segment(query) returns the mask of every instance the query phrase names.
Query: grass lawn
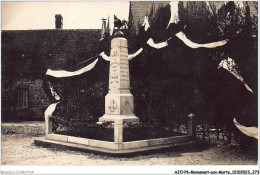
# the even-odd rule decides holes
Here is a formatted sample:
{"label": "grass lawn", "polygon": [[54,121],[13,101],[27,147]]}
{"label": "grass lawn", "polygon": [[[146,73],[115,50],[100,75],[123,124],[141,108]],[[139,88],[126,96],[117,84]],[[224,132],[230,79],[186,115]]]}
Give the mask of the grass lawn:
{"label": "grass lawn", "polygon": [[257,165],[257,152],[240,150],[238,145],[233,144],[227,145],[219,143],[203,144],[192,147],[173,148],[169,150],[153,152],[149,154],[141,154],[130,157],[114,157],[86,152],[82,152],[64,149],[39,147],[34,145],[34,139],[40,137],[44,137],[44,133],[45,127],[44,122],[38,122],[35,121],[31,122],[20,122],[2,123],[1,143],[2,159],[1,161],[2,165]]}

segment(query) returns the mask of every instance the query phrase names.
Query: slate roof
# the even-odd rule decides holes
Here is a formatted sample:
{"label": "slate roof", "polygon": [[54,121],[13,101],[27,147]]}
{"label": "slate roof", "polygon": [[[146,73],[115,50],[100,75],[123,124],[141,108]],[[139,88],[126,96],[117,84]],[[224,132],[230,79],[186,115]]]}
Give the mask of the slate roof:
{"label": "slate roof", "polygon": [[159,6],[166,6],[171,1],[131,1],[130,3],[129,18],[132,18],[135,26],[137,26],[138,22],[143,23],[144,17],[144,16],[149,14],[151,11],[151,10],[155,11],[157,10]]}
{"label": "slate roof", "polygon": [[2,35],[1,59],[2,75],[10,72],[15,73],[45,73],[48,68],[57,69],[61,69],[68,68],[88,58],[89,58],[97,53],[100,37],[100,30],[83,30],[31,30],[9,31],[2,31],[1,35]]}

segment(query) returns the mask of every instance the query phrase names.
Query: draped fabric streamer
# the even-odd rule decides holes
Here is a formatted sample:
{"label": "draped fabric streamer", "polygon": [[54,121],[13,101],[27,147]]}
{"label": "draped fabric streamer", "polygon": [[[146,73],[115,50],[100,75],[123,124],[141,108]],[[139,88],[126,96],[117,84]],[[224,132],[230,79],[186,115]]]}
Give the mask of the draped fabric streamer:
{"label": "draped fabric streamer", "polygon": [[166,29],[168,28],[171,23],[175,23],[177,24],[179,20],[178,7],[179,1],[172,1],[168,4],[170,4],[171,9],[170,13],[171,11],[171,16],[168,24]]}
{"label": "draped fabric streamer", "polygon": [[[88,71],[89,71],[94,68],[98,60],[98,57],[96,60],[84,67],[78,70],[73,72],[61,70],[55,71],[48,69],[46,73],[47,76],[51,76],[57,78],[61,78],[70,77],[82,74]],[[61,99],[60,97],[53,87],[50,82],[48,82],[48,86],[50,90],[51,94],[55,99],[55,100],[59,102],[57,102],[50,105],[48,107],[44,112],[45,120],[49,119],[52,115],[56,108],[57,104],[59,104]]]}
{"label": "draped fabric streamer", "polygon": [[142,25],[143,27],[144,25],[144,30],[147,31],[148,29],[149,28],[150,28],[149,22],[146,16],[145,15],[144,21]]}
{"label": "draped fabric streamer", "polygon": [[[166,29],[166,30],[161,32],[160,35],[164,35],[168,36],[169,39],[166,41],[163,41],[158,43],[154,43],[154,38],[155,36],[150,27],[148,20],[146,16],[144,18],[144,23],[142,24],[142,28],[145,32],[147,36],[145,37],[150,39],[146,40],[148,45],[157,49],[158,49],[168,46],[167,41],[170,40],[172,36],[176,36],[181,40],[189,47],[193,48],[194,49],[202,47],[207,48],[214,48],[225,45],[227,42],[227,40],[223,40],[215,42],[200,44],[193,42],[187,38],[185,34],[182,31],[182,27],[184,27],[180,24],[177,24],[179,20],[178,11],[178,1],[174,1],[170,3],[171,7],[171,17],[168,25]],[[141,32],[140,32],[141,34],[143,33]],[[158,33],[155,34],[158,35]]]}
{"label": "draped fabric streamer", "polygon": [[233,121],[235,125],[241,132],[250,137],[252,137],[256,139],[258,139],[258,128],[256,127],[247,127],[242,125],[237,122],[235,118],[234,119]]}
{"label": "draped fabric streamer", "polygon": [[226,40],[222,40],[220,41],[214,42],[203,44],[201,44],[195,43],[188,39],[184,33],[182,32],[180,32],[175,35],[181,40],[188,46],[195,49],[196,48],[204,47],[205,48],[214,48],[225,45],[227,42]]}
{"label": "draped fabric streamer", "polygon": [[103,52],[99,55],[105,60],[108,61],[110,61],[110,57],[108,56]]}
{"label": "draped fabric streamer", "polygon": [[[131,54],[128,55],[128,60],[130,60],[137,56],[138,55],[143,51],[143,48],[139,48],[141,49],[138,49],[135,53]],[[103,52],[99,55],[105,60],[108,61],[110,61],[110,57],[108,56]]]}
{"label": "draped fabric streamer", "polygon": [[[56,71],[48,69],[46,73],[47,78],[48,76],[58,78],[63,78],[75,76],[80,75],[84,73],[89,71],[94,68],[97,63],[99,59],[97,57],[93,62],[92,59],[94,58],[87,59],[89,60],[84,61],[75,67],[77,68],[82,66],[83,65],[84,65],[90,61],[92,61],[91,63],[84,67],[78,70],[74,71],[58,70]],[[48,80],[47,83],[47,85],[49,89],[51,94],[54,98],[56,102],[48,106],[44,113],[45,118],[46,122],[53,114],[57,106],[60,102],[61,98],[55,90],[50,80]],[[97,56],[101,56],[103,52],[102,53]],[[73,69],[75,69],[74,67]]]}
{"label": "draped fabric streamer", "polygon": [[111,25],[110,36],[114,35],[113,34],[114,26],[114,17],[112,17],[111,20]]}
{"label": "draped fabric streamer", "polygon": [[128,60],[130,60],[140,54],[143,50],[143,48],[141,48],[138,50],[133,54],[129,54],[128,56]]}
{"label": "draped fabric streamer", "polygon": [[[208,43],[202,44],[200,44],[193,42],[187,38],[185,34],[182,32],[177,32],[179,33],[175,34],[179,39],[183,41],[183,43],[189,47],[194,49],[203,47],[206,48],[214,48],[225,45],[227,42],[227,40],[223,40],[215,42]],[[149,38],[147,41],[147,43],[148,45],[157,49],[160,49],[164,47],[168,46],[168,45],[167,41],[171,39],[170,34],[169,36],[170,38],[165,41],[157,43],[154,42],[153,38]]]}
{"label": "draped fabric streamer", "polygon": [[[92,57],[83,61],[78,64],[77,65],[65,70],[65,71],[74,72],[79,70],[85,67],[91,63],[94,62],[92,61],[100,57],[101,52],[100,52],[98,53]],[[101,42],[104,41],[103,39]]]}
{"label": "draped fabric streamer", "polygon": [[[174,24],[176,23],[170,23],[167,29],[162,29],[159,33],[156,27],[155,28],[151,27],[150,26],[147,18],[145,16],[144,21],[144,22],[141,28],[140,28],[138,37],[140,41],[141,44],[147,43],[147,42],[150,38],[153,39],[148,42],[152,42],[150,43],[154,42],[152,40],[157,41],[158,43],[163,42],[167,42],[165,41],[170,39],[169,38],[173,37],[177,33],[183,30],[184,24],[182,23]],[[152,45],[149,46],[153,47]]]}
{"label": "draped fabric streamer", "polygon": [[46,120],[50,118],[50,116],[51,118],[54,111],[55,111],[56,107],[59,102],[55,103],[54,103],[48,106],[48,107],[45,111],[44,113],[45,119]]}
{"label": "draped fabric streamer", "polygon": [[221,61],[218,67],[219,68],[221,67],[225,69],[233,75],[239,80],[243,83],[247,90],[251,92],[252,93],[253,93],[252,89],[246,84],[242,76],[239,74],[238,67],[235,62],[232,58],[228,57],[228,59],[225,59]]}
{"label": "draped fabric streamer", "polygon": [[96,64],[98,60],[98,57],[95,61],[88,65],[78,70],[73,72],[69,71],[61,70],[54,70],[48,69],[46,75],[52,76],[57,78],[68,77],[79,75],[84,73],[92,69],[93,69]]}
{"label": "draped fabric streamer", "polygon": [[165,47],[169,45],[168,44],[167,41],[169,40],[166,41],[158,43],[155,43],[153,39],[151,37],[147,42],[148,45],[157,49],[160,49]]}
{"label": "draped fabric streamer", "polygon": [[213,14],[212,8],[211,7],[208,1],[205,1],[206,4],[210,13]]}

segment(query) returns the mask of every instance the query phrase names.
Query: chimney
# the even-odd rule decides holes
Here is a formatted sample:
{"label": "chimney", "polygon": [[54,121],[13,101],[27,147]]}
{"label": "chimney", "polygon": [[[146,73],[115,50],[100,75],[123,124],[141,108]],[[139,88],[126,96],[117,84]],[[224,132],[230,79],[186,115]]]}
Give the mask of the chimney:
{"label": "chimney", "polygon": [[55,17],[55,29],[62,29],[63,27],[63,18],[61,14],[56,14]]}

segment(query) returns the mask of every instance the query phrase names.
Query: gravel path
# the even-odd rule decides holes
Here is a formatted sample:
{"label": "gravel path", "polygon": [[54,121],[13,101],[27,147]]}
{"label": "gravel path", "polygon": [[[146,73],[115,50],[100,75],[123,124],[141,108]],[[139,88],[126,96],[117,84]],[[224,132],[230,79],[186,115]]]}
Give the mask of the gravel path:
{"label": "gravel path", "polygon": [[239,147],[234,145],[222,145],[216,146],[212,145],[204,148],[200,147],[200,151],[198,148],[185,148],[174,150],[174,149],[162,152],[152,153],[149,155],[139,155],[132,157],[113,157],[104,155],[100,155],[92,153],[83,152],[53,148],[45,148],[34,145],[34,138],[44,137],[44,122],[22,122],[18,123],[2,123],[2,144],[1,148],[2,154],[2,165],[257,165],[257,153],[239,150]]}

